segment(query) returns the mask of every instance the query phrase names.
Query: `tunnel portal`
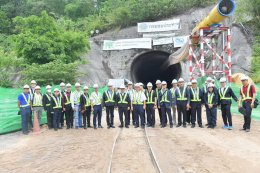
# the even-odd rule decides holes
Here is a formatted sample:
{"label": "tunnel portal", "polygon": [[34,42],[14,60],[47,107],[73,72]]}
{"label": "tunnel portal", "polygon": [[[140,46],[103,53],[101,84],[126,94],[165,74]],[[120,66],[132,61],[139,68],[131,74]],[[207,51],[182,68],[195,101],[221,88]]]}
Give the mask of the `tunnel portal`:
{"label": "tunnel portal", "polygon": [[168,59],[170,54],[166,52],[160,51],[151,51],[142,54],[135,58],[131,66],[131,76],[133,81],[136,82],[141,82],[145,84],[145,86],[148,82],[152,82],[154,86],[157,79],[163,80],[167,82],[168,86],[172,85],[171,84],[172,79],[177,79],[180,77],[182,70],[181,71],[181,66],[178,62],[178,64],[170,65],[170,66],[164,63],[168,61]]}

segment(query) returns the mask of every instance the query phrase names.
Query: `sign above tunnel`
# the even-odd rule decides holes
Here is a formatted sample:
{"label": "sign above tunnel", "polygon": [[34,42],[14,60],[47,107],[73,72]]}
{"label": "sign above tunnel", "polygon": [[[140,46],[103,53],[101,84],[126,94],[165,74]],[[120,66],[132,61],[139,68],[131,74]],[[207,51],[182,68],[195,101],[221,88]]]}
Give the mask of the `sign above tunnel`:
{"label": "sign above tunnel", "polygon": [[104,40],[103,45],[103,50],[118,50],[135,49],[152,49],[152,39],[150,38],[136,38],[132,39],[123,39],[114,41],[110,40]]}
{"label": "sign above tunnel", "polygon": [[181,19],[172,19],[170,20],[161,21],[153,22],[148,22],[138,23],[137,28],[138,32],[142,33],[153,32],[161,32],[166,31],[179,30],[181,29],[180,20]]}

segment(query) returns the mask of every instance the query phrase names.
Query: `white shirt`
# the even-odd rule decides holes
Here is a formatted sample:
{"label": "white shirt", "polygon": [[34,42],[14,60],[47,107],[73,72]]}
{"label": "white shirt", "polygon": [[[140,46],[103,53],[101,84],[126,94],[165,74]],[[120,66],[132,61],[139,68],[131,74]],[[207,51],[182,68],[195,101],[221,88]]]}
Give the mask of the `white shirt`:
{"label": "white shirt", "polygon": [[101,105],[102,99],[102,94],[98,92],[99,93],[93,92],[92,93],[90,97],[90,99],[94,106],[95,105]]}
{"label": "white shirt", "polygon": [[147,99],[143,91],[138,91],[140,92],[134,91],[133,94],[133,98],[135,94],[136,98],[137,99],[141,99],[139,100],[137,101],[143,102],[147,100]]}
{"label": "white shirt", "polygon": [[132,88],[131,90],[127,90],[128,95],[129,94],[131,102],[133,99],[133,94],[134,90]]}
{"label": "white shirt", "polygon": [[71,100],[71,105],[74,110],[75,106],[75,105],[79,105],[80,96],[84,93],[81,91],[75,91],[71,93],[70,102]]}

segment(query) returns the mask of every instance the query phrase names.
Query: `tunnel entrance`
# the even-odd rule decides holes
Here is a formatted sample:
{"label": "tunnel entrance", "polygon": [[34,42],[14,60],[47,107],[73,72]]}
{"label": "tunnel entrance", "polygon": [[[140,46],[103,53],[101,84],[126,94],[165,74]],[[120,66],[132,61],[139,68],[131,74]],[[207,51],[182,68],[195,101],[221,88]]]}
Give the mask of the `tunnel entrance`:
{"label": "tunnel entrance", "polygon": [[131,76],[133,81],[136,82],[141,82],[145,84],[149,83],[147,82],[152,82],[154,86],[157,79],[163,80],[167,82],[168,86],[170,86],[173,79],[177,79],[180,77],[182,70],[181,71],[181,66],[179,63],[170,66],[164,63],[169,60],[168,59],[170,54],[166,52],[160,51],[151,51],[140,55],[134,59],[134,60],[131,66]]}

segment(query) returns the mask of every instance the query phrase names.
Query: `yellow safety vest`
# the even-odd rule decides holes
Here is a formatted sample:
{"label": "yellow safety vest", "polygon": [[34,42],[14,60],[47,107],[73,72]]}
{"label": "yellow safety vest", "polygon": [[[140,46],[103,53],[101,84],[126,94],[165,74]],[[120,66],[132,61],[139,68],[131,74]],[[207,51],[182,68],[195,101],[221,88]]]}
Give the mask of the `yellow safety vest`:
{"label": "yellow safety vest", "polygon": [[160,89],[156,88],[156,98],[160,97],[159,96],[159,90]]}
{"label": "yellow safety vest", "polygon": [[133,104],[138,105],[143,105],[143,101],[142,103],[141,100],[142,91],[138,91],[140,92],[134,92],[133,97]]}
{"label": "yellow safety vest", "polygon": [[183,90],[183,91],[182,95],[180,92],[180,88],[178,88],[179,98],[176,99],[182,101],[184,100],[188,100],[187,99],[185,96],[186,86]]}
{"label": "yellow safety vest", "polygon": [[212,94],[208,93],[208,104],[212,104],[214,95],[214,93],[210,93]]}
{"label": "yellow safety vest", "polygon": [[30,106],[30,102],[31,98],[30,100],[31,96],[29,93],[28,98],[27,100],[26,97],[23,92],[22,95],[25,101],[26,101],[26,105],[20,105],[21,109],[22,107],[26,107]]}
{"label": "yellow safety vest", "polygon": [[[51,100],[50,96],[46,93],[45,96],[46,94],[46,96],[49,101],[50,102]],[[49,104],[46,104],[46,106],[50,106],[50,103]]]}
{"label": "yellow safety vest", "polygon": [[200,90],[197,86],[197,91],[196,96],[194,91],[192,87],[191,89],[193,95],[193,99],[190,101],[196,102],[197,100],[197,102],[202,100],[199,98]]}
{"label": "yellow safety vest", "polygon": [[154,91],[152,90],[150,94],[150,98],[149,96],[149,92],[148,91],[146,92],[147,102],[145,103],[150,104],[154,104],[153,97],[153,95]]}
{"label": "yellow safety vest", "polygon": [[58,103],[55,96],[52,96],[52,97],[54,101],[56,106],[54,107],[53,108],[53,109],[62,108],[61,101],[62,99],[61,94],[59,98],[58,96]]}
{"label": "yellow safety vest", "polygon": [[109,95],[107,90],[105,93],[107,97],[107,101],[106,99],[105,103],[110,102],[114,103],[115,102],[114,99],[114,91],[112,91],[112,96],[110,98],[110,93]]}
{"label": "yellow safety vest", "polygon": [[[168,99],[168,90],[166,90],[164,96],[163,94],[161,101],[160,99],[160,103],[166,102],[169,103],[170,101]],[[162,90],[161,91],[162,93]]]}
{"label": "yellow safety vest", "polygon": [[102,101],[102,99],[100,97],[99,93],[96,94],[95,92],[91,94],[93,95],[91,96],[95,99],[94,100],[93,104],[96,105],[100,105]]}
{"label": "yellow safety vest", "polygon": [[121,100],[117,103],[123,104],[127,104],[129,102],[126,101],[127,93],[124,93],[124,97],[122,97],[122,92],[120,95],[119,93],[120,99]]}
{"label": "yellow safety vest", "polygon": [[83,94],[83,95],[86,100],[86,102],[85,106],[87,107],[91,105],[90,102],[90,100],[88,96],[87,98],[85,94]]}
{"label": "yellow safety vest", "polygon": [[42,103],[42,95],[40,94],[35,94],[37,93],[34,94],[33,105],[35,107],[42,107],[43,106]]}
{"label": "yellow safety vest", "polygon": [[67,105],[71,104],[70,98],[69,100],[68,97],[65,91],[64,94],[64,95],[66,99],[65,105]]}
{"label": "yellow safety vest", "polygon": [[225,97],[227,91],[229,87],[230,86],[226,87],[223,93],[222,94],[221,87],[219,90],[220,100],[230,100],[233,98],[229,97]]}
{"label": "yellow safety vest", "polygon": [[79,104],[80,102],[80,96],[82,93],[83,92],[74,91],[74,95],[77,97],[77,101],[74,100],[75,105],[76,104]]}
{"label": "yellow safety vest", "polygon": [[247,89],[247,93],[246,96],[243,92],[243,87],[241,87],[242,99],[242,101],[248,100],[252,100],[252,97],[250,97],[250,91],[251,85],[249,84]]}
{"label": "yellow safety vest", "polygon": [[170,90],[172,94],[172,98],[175,98],[175,91],[177,88],[176,89],[172,88]]}

